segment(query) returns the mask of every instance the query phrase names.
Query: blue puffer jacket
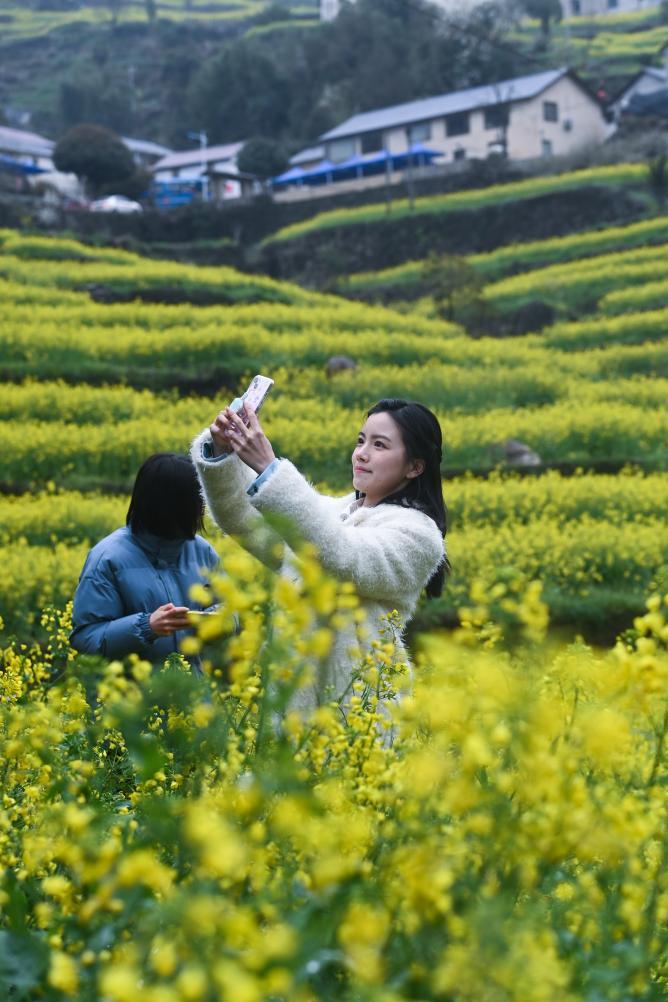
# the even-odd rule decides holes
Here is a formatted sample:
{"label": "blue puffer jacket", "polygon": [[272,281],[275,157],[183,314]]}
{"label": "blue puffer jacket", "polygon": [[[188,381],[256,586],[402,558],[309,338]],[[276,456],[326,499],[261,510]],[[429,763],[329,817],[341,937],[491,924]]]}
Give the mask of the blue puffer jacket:
{"label": "blue puffer jacket", "polygon": [[73,627],[70,638],[73,647],[80,652],[99,654],[109,658],[120,658],[134,651],[152,662],[159,662],[178,649],[180,641],[188,631],[179,631],[172,635],[157,637],[149,626],[150,614],[165,603],[197,609],[203,608],[189,598],[189,590],[193,584],[205,581],[206,571],[216,567],[218,560],[215,550],[199,535],[193,540],[169,540],[147,533],[133,533],[128,526],[115,531],[96,544],[88,554],[74,598]]}

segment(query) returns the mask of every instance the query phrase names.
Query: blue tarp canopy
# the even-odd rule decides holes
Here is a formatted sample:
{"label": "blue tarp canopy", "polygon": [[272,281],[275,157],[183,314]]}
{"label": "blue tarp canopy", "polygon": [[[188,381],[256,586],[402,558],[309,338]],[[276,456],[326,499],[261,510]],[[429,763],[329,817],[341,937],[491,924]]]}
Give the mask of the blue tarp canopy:
{"label": "blue tarp canopy", "polygon": [[416,166],[425,164],[442,155],[439,151],[432,150],[421,144],[415,144],[402,153],[390,153],[387,149],[367,154],[356,155],[336,164],[326,159],[311,169],[304,170],[298,167],[294,167],[273,179],[273,185],[292,184],[296,183],[309,185],[342,180],[347,178],[369,176],[387,169],[399,169],[406,166],[410,161]]}
{"label": "blue tarp canopy", "polygon": [[274,178],[273,179],[273,184],[282,184],[293,183],[301,180],[304,178],[305,172],[302,168],[295,166]]}
{"label": "blue tarp canopy", "polygon": [[321,163],[314,167],[304,171],[304,180],[308,180],[308,178],[320,178],[332,174],[336,171],[338,166],[329,160],[323,160]]}
{"label": "blue tarp canopy", "polygon": [[439,151],[432,150],[420,143],[415,143],[408,150],[402,153],[393,155],[394,161],[406,161],[410,157],[419,163],[430,162],[435,158],[443,154]]}
{"label": "blue tarp canopy", "polygon": [[7,170],[14,173],[25,174],[32,174],[45,173],[44,169],[32,164],[29,164],[8,156],[0,154],[0,169]]}

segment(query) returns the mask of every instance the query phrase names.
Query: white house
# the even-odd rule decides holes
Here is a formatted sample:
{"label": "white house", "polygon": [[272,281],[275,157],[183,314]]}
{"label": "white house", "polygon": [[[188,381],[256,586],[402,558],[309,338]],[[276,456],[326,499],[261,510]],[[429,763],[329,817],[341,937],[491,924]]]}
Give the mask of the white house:
{"label": "white house", "polygon": [[438,152],[445,163],[472,158],[485,158],[500,151],[513,161],[568,154],[579,148],[602,143],[615,128],[609,124],[599,100],[569,68],[560,68],[496,83],[422,99],[354,115],[319,138],[324,150],[324,159],[336,164],[353,157],[385,150],[392,154],[401,153],[417,143]]}
{"label": "white house", "polygon": [[330,21],[335,19],[339,15],[341,4],[341,0],[320,0],[320,19],[324,21]]}
{"label": "white house", "polygon": [[201,146],[191,150],[171,152],[153,164],[151,168],[156,182],[167,182],[173,185],[179,182],[201,182],[202,196],[206,199],[212,198],[216,201],[241,197],[249,192],[253,187],[249,176],[241,173],[238,168],[237,159],[245,142],[241,142],[212,146]]}
{"label": "white house", "polygon": [[589,17],[620,13],[634,12],[657,6],[656,0],[560,0],[564,18],[577,17]]}
{"label": "white house", "polygon": [[616,119],[628,109],[633,99],[638,96],[646,96],[668,88],[668,71],[664,68],[647,66],[641,70],[611,104],[610,108]]}
{"label": "white house", "polygon": [[211,146],[205,146],[183,151],[170,152],[152,165],[152,170],[156,181],[168,181],[177,179],[186,180],[198,179],[206,175],[212,169],[237,169],[237,158],[244,144],[243,141],[221,145]]}
{"label": "white house", "polygon": [[171,149],[160,144],[145,140],[140,140],[128,137],[122,136],[121,140],[131,153],[134,161],[137,166],[142,168],[149,169],[156,163],[172,152]]}
{"label": "white house", "polygon": [[52,152],[55,144],[50,140],[35,133],[3,126],[0,126],[0,155],[11,158],[25,164],[51,171],[53,170]]}
{"label": "white house", "polygon": [[316,166],[324,160],[325,156],[325,146],[321,144],[303,149],[288,159],[291,166],[299,167],[303,169],[307,169]]}

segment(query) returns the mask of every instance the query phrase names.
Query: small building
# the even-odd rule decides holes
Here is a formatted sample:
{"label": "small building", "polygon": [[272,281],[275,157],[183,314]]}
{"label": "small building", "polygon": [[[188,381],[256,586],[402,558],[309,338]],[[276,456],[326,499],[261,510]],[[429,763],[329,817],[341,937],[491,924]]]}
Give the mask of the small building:
{"label": "small building", "polygon": [[120,139],[132,155],[137,168],[149,169],[160,160],[172,153],[171,149],[160,144],[145,140],[141,140],[123,136]]}
{"label": "small building", "polygon": [[624,89],[610,104],[610,110],[616,120],[627,111],[633,111],[633,106],[639,104],[638,100],[657,93],[668,88],[668,72],[662,68],[649,66],[642,68]]}
{"label": "small building", "polygon": [[599,100],[569,68],[558,68],[491,84],[413,101],[357,114],[320,136],[326,161],[336,164],[350,158],[384,151],[397,155],[418,144],[427,144],[430,150],[438,152],[445,163],[500,154],[514,161],[568,154],[582,147],[601,144],[614,131]]}
{"label": "small building", "polygon": [[30,166],[48,171],[54,171],[53,157],[54,142],[36,133],[4,126],[0,126],[0,155]]}
{"label": "small building", "polygon": [[341,0],[320,0],[320,4],[319,8],[320,14],[320,19],[323,21],[332,21],[337,17],[340,11],[341,4]]}
{"label": "small building", "polygon": [[208,181],[207,190],[210,201],[219,202],[250,196],[257,193],[262,189],[260,183],[254,175],[241,172],[235,166],[228,167],[213,165],[207,169],[206,176]]}
{"label": "small building", "polygon": [[297,167],[303,170],[307,170],[317,166],[325,159],[325,149],[324,145],[318,145],[306,148],[293,155],[289,160],[291,167]]}
{"label": "small building", "polygon": [[656,7],[656,0],[560,0],[564,18],[577,17],[592,17],[642,11],[650,7]]}
{"label": "small building", "polygon": [[228,144],[209,146],[201,146],[190,150],[171,152],[167,154],[154,163],[151,168],[156,181],[160,182],[180,179],[191,180],[205,177],[208,171],[214,168],[227,169],[237,168],[237,158],[244,144],[242,141]]}

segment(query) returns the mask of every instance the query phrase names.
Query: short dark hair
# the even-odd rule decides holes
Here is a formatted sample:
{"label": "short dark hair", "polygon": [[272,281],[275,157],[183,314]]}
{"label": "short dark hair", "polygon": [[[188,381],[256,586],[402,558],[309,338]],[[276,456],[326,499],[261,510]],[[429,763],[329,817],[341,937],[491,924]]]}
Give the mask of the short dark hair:
{"label": "short dark hair", "polygon": [[144,462],[137,473],[125,522],[133,532],[149,532],[166,539],[193,538],[203,527],[204,505],[195,469],[188,455],[166,452],[153,454]]}
{"label": "short dark hair", "polygon": [[[409,460],[422,459],[426,467],[420,475],[410,480],[409,484],[383,499],[383,503],[388,503],[417,508],[432,518],[444,537],[447,531],[447,509],[443,498],[441,468],[443,442],[440,424],[434,413],[421,403],[397,398],[386,398],[379,401],[367,412],[367,416],[378,413],[388,412],[397,425]],[[450,572],[450,564],[446,556],[426,586],[427,597],[438,597],[442,592],[446,573]]]}

